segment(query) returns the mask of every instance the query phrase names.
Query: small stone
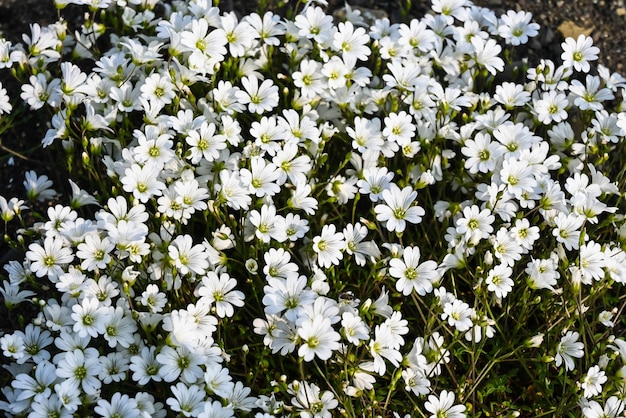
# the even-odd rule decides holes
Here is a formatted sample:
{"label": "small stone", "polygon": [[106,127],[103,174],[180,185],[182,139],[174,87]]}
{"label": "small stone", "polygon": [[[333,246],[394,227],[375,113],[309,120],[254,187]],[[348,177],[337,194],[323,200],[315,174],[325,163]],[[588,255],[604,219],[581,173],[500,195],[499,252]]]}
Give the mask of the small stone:
{"label": "small stone", "polygon": [[595,27],[587,28],[576,25],[573,21],[563,21],[558,27],[557,30],[562,34],[565,39],[569,37],[576,38],[582,34],[588,37],[592,33]]}

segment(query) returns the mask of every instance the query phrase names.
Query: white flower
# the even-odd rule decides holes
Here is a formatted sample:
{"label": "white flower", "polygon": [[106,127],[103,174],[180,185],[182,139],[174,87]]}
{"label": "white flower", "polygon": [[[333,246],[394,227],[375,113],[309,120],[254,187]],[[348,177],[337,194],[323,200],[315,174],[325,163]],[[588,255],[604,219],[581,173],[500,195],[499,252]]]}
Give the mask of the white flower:
{"label": "white flower", "polygon": [[361,317],[350,312],[344,312],[342,315],[342,319],[341,323],[342,327],[342,332],[344,336],[348,341],[356,346],[360,346],[361,342],[369,340],[369,328],[363,321]]}
{"label": "white flower", "polygon": [[223,15],[220,20],[221,22],[221,27],[226,34],[226,38],[228,42],[230,54],[234,57],[241,57],[254,45],[255,33],[252,27],[244,20],[238,23],[236,13],[232,12]]}
{"label": "white flower", "polygon": [[0,348],[2,349],[4,357],[11,358],[17,360],[21,359],[25,353],[25,348],[23,339],[19,332],[12,334],[6,334],[0,337]]}
{"label": "white flower", "polygon": [[589,61],[596,60],[600,51],[598,47],[593,46],[593,39],[582,34],[576,39],[569,37],[561,44],[563,51],[561,57],[565,67],[572,67],[577,71],[587,73],[590,69]]}
{"label": "white flower", "polygon": [[183,275],[190,273],[200,275],[204,274],[209,265],[205,251],[204,245],[200,244],[193,245],[193,238],[189,235],[178,235],[168,247],[168,255],[175,265]]}
{"label": "white flower", "polygon": [[584,218],[571,213],[566,214],[564,213],[559,213],[554,219],[555,228],[551,232],[558,242],[563,243],[568,250],[577,249],[579,248],[579,243],[581,231],[579,230],[585,222]]}
{"label": "white flower", "polygon": [[341,175],[336,175],[329,179],[328,183],[325,189],[329,196],[336,198],[338,204],[342,205],[347,203],[355,197],[357,190],[356,184],[358,180],[355,176],[347,178]]}
{"label": "white flower", "polygon": [[25,173],[25,179],[23,183],[26,190],[27,197],[30,201],[35,200],[42,202],[48,200],[50,200],[56,196],[57,192],[52,188],[53,182],[45,175],[38,176],[35,171],[30,170]]}
{"label": "white flower", "polygon": [[198,416],[198,418],[231,418],[235,416],[232,406],[228,405],[224,406],[218,401],[207,400],[203,403],[204,407],[202,411]]}
{"label": "white flower", "polygon": [[444,303],[443,312],[441,315],[442,320],[447,320],[449,325],[454,327],[461,332],[469,330],[473,324],[472,319],[473,309],[466,303],[460,300],[456,299],[452,302]]}
{"label": "white flower", "polygon": [[99,399],[96,406],[94,408],[94,412],[105,418],[123,417],[128,418],[140,418],[140,412],[137,408],[137,403],[135,399],[131,398],[127,395],[116,392],[112,397],[110,402],[105,399]]}
{"label": "white flower", "polygon": [[292,74],[294,85],[300,89],[301,95],[305,98],[313,98],[319,94],[324,89],[325,85],[321,71],[322,64],[314,60],[304,59],[300,62],[300,71],[296,71]]}
{"label": "white flower", "polygon": [[172,101],[176,95],[173,84],[168,76],[164,76],[158,73],[154,73],[145,79],[144,83],[140,89],[142,96],[150,102],[154,102],[157,106],[162,107],[172,102]]}
{"label": "white flower", "polygon": [[5,88],[4,89],[1,82],[0,85],[0,114],[5,113],[9,114],[12,110],[12,106],[10,103],[10,99]]}
{"label": "white flower", "polygon": [[503,226],[496,234],[493,244],[494,254],[502,263],[511,266],[513,266],[517,260],[521,259],[523,248],[513,237],[511,233]]}
{"label": "white flower", "polygon": [[241,82],[244,88],[236,93],[239,103],[246,105],[248,105],[248,110],[253,113],[262,114],[271,110],[278,105],[279,98],[278,87],[269,79],[264,80],[259,87],[259,79],[255,76],[242,77]]}
{"label": "white flower", "polygon": [[398,143],[401,147],[407,145],[415,135],[416,127],[412,124],[413,118],[403,110],[399,113],[392,113],[384,119],[384,128],[382,132],[383,136],[389,140]]}
{"label": "white flower", "polygon": [[138,298],[139,302],[144,306],[148,307],[151,313],[158,313],[162,311],[167,302],[167,295],[159,290],[158,286],[155,284],[148,284],[145,290],[142,294],[140,298]]}
{"label": "white flower", "polygon": [[529,13],[522,11],[516,12],[510,9],[506,14],[501,16],[501,23],[498,27],[498,32],[501,37],[505,39],[506,43],[515,46],[528,43],[528,38],[537,36],[540,26],[536,23],[531,23],[532,15]]}
{"label": "white flower", "polygon": [[324,225],[320,236],[313,237],[313,249],[317,256],[317,262],[320,267],[328,268],[332,265],[338,265],[343,256],[342,251],[345,249],[346,243],[344,236],[342,232],[337,232],[334,224]]}
{"label": "white flower", "polygon": [[519,106],[522,106],[531,100],[529,92],[524,90],[524,86],[522,85],[510,82],[504,82],[496,87],[495,93],[493,98],[498,102],[504,105],[508,109]]}
{"label": "white flower", "polygon": [[434,395],[429,395],[428,400],[424,405],[426,409],[431,413],[430,418],[438,418],[442,417],[451,418],[465,418],[466,416],[465,412],[466,408],[464,405],[455,405],[455,396],[453,392],[443,390],[438,397]]}
{"label": "white flower", "polygon": [[[54,387],[54,391],[63,407],[68,411],[72,413],[76,412],[83,403],[81,399],[83,395],[80,387],[76,385],[72,380],[68,379],[55,384]],[[102,380],[101,377],[102,373],[97,377]],[[105,367],[104,362],[102,367]],[[103,383],[107,383],[105,380]]]}
{"label": "white flower", "polygon": [[219,201],[236,210],[242,209],[247,210],[251,202],[251,198],[249,189],[242,181],[239,173],[234,173],[227,170],[222,170],[219,175],[220,181],[214,186],[219,193]]}
{"label": "white flower", "polygon": [[387,367],[385,359],[391,362],[395,367],[399,367],[402,357],[397,345],[393,346],[394,342],[394,337],[392,327],[377,325],[374,331],[374,338],[369,341],[368,349],[373,361],[362,364],[362,368],[367,371],[378,373],[381,377],[386,373]]}
{"label": "white flower", "polygon": [[566,120],[568,116],[568,114],[566,110],[569,105],[569,102],[565,94],[552,90],[542,93],[541,99],[535,99],[533,102],[533,111],[539,121],[547,125],[553,122],[560,122]]}
{"label": "white flower", "polygon": [[351,69],[346,62],[337,56],[333,56],[330,60],[323,64],[321,72],[325,77],[327,82],[327,87],[332,90],[338,90],[346,87],[347,83],[346,77]]}
{"label": "white flower", "polygon": [[192,19],[190,24],[180,33],[180,48],[191,53],[189,60],[189,66],[191,70],[201,74],[212,74],[216,64],[222,61],[228,50],[224,47],[227,43],[226,34],[224,30],[218,28],[209,30],[209,21],[204,18],[199,19]]}
{"label": "white flower", "polygon": [[236,410],[247,412],[250,412],[252,409],[257,407],[256,400],[257,402],[257,398],[252,396],[248,396],[251,392],[251,388],[244,386],[243,382],[236,382],[232,388],[231,392],[226,396],[229,406]]}
{"label": "white flower", "polygon": [[304,237],[310,228],[308,225],[309,221],[300,217],[300,215],[289,213],[284,218],[280,217],[276,219],[275,228],[275,237],[278,242],[284,242],[287,240],[292,241],[296,241]]}
{"label": "white flower", "polygon": [[406,296],[410,295],[412,291],[416,291],[422,297],[433,290],[433,283],[440,278],[437,269],[437,262],[430,260],[420,263],[420,251],[419,247],[408,247],[403,250],[402,260],[398,258],[392,258],[389,262],[389,274],[398,279],[396,283],[396,288]]}
{"label": "white flower", "polygon": [[132,379],[140,385],[144,385],[151,381],[160,382],[162,378],[159,372],[161,365],[156,359],[156,346],[149,347],[142,347],[138,355],[133,355],[131,358],[130,370],[133,371]]}
{"label": "white flower", "polygon": [[264,204],[261,208],[261,211],[254,210],[249,213],[249,221],[251,225],[255,227],[254,235],[264,243],[269,243],[271,239],[275,237],[276,231],[276,209],[274,205],[269,206]]}
{"label": "white flower", "polygon": [[295,382],[296,389],[292,392],[295,396],[291,401],[292,405],[300,412],[300,416],[304,418],[330,418],[333,416],[330,411],[336,408],[339,404],[330,391],[326,391],[322,392],[318,386],[314,384],[306,382]]}
{"label": "white flower", "polygon": [[477,133],[474,139],[468,139],[461,150],[464,156],[468,157],[464,164],[465,168],[469,170],[469,172],[474,174],[479,172],[488,173],[495,169],[497,160],[503,154],[502,146],[496,142],[492,142],[489,134]]}
{"label": "white flower", "polygon": [[367,168],[362,171],[362,177],[364,178],[358,180],[357,185],[359,188],[359,193],[363,194],[367,194],[372,202],[377,202],[382,196],[382,192],[390,187],[391,181],[395,173],[387,171],[389,170],[385,167],[381,167],[379,168],[373,168],[369,169]]}
{"label": "white flower", "polygon": [[102,306],[96,297],[90,297],[88,298],[84,298],[81,303],[75,304],[72,308],[71,318],[75,321],[72,329],[81,337],[89,335],[95,339],[98,335],[104,334],[105,330],[105,323],[107,319],[113,312],[113,308]]}
{"label": "white flower", "polygon": [[404,380],[405,384],[405,390],[413,392],[416,395],[425,395],[430,393],[430,388],[431,384],[430,382],[421,369],[415,368],[409,368],[402,371],[402,376]]}
{"label": "white flower", "polygon": [[237,281],[226,273],[222,273],[218,276],[215,272],[210,271],[202,280],[201,285],[197,291],[200,297],[200,302],[205,301],[210,304],[214,305],[217,314],[220,318],[233,316],[234,312],[233,306],[242,307],[244,304],[244,294],[238,290],[232,290],[237,286]]}
{"label": "white flower", "polygon": [[394,232],[401,233],[405,230],[407,221],[414,224],[420,223],[425,212],[423,208],[413,204],[417,196],[417,192],[408,186],[401,189],[393,182],[390,188],[382,191],[382,197],[385,203],[375,206],[374,210],[377,214],[376,219],[381,222],[385,222],[388,230]]}
{"label": "white flower", "polygon": [[73,382],[74,386],[81,387],[85,394],[90,395],[95,395],[97,390],[102,386],[102,382],[97,377],[102,367],[96,350],[92,348],[84,351],[77,349],[65,353],[62,359],[58,362],[56,373],[58,377],[67,379]]}
{"label": "white flower", "polygon": [[530,222],[525,217],[520,219],[516,220],[515,224],[513,228],[511,228],[511,234],[518,244],[519,244],[523,247],[525,252],[530,251],[533,247],[533,243],[540,238],[540,232],[539,227],[535,226],[530,226]]}
{"label": "white flower", "polygon": [[[31,404],[32,410],[29,414],[29,417],[34,418],[45,418],[51,416],[58,416],[64,418],[68,418],[72,416],[71,409],[66,407],[56,394],[52,394],[50,397],[42,399],[41,402]],[[19,410],[19,404],[16,403],[12,405],[15,411]]]}
{"label": "white flower", "polygon": [[284,34],[285,30],[280,20],[280,16],[268,11],[261,17],[256,13],[252,13],[244,18],[253,30],[256,36],[255,37],[260,39],[265,44],[278,46],[280,42],[277,36]]}
{"label": "white flower", "polygon": [[370,53],[370,49],[366,45],[369,41],[369,37],[363,28],[354,28],[354,25],[349,21],[338,23],[338,31],[334,33],[333,45],[336,51],[341,51],[344,61],[356,63],[356,60],[366,61]]}
{"label": "white flower", "polygon": [[427,24],[424,20],[412,19],[409,25],[402,23],[399,28],[398,33],[400,37],[398,41],[400,45],[405,47],[411,52],[416,49],[424,53],[425,53],[432,49],[436,41],[436,35],[431,29],[427,28]]}
{"label": "white flower", "polygon": [[514,283],[511,278],[512,270],[508,265],[503,264],[499,264],[489,271],[488,275],[485,281],[488,286],[488,290],[495,293],[496,297],[501,298],[505,298],[512,289]]}
{"label": "white flower", "polygon": [[228,370],[216,364],[215,366],[208,368],[204,374],[204,380],[209,391],[220,397],[225,398],[231,393],[234,387],[234,384]]}
{"label": "white flower", "polygon": [[380,257],[381,253],[375,241],[364,241],[367,235],[367,227],[357,222],[355,225],[349,224],[344,228],[343,232],[346,242],[346,246],[345,250],[349,255],[353,255],[356,263],[360,266],[364,266],[369,258],[370,262],[375,262]]}
{"label": "white flower", "polygon": [[84,242],[78,245],[76,256],[84,261],[81,262],[81,267],[83,270],[92,271],[96,269],[104,269],[111,260],[110,252],[116,247],[107,237],[101,238],[97,233],[90,233],[85,236]]}
{"label": "white flower", "polygon": [[133,131],[133,135],[138,141],[138,146],[134,147],[134,151],[135,161],[142,164],[149,162],[153,164],[157,167],[162,168],[167,164],[175,157],[175,153],[173,147],[172,135],[166,133],[162,133],[158,127],[153,125],[147,125],[144,129],[144,131],[136,129]]}
{"label": "white flower", "polygon": [[134,336],[137,330],[137,323],[132,317],[130,313],[125,311],[123,307],[117,306],[115,308],[111,308],[105,320],[103,334],[104,338],[112,348],[118,345],[127,348],[134,342]]}
{"label": "white flower", "polygon": [[342,337],[332,328],[330,319],[322,316],[316,316],[311,319],[305,317],[298,325],[298,335],[302,340],[302,344],[298,350],[298,355],[308,362],[317,356],[322,360],[327,360],[332,356],[333,352],[340,348],[339,340]]}
{"label": "white flower", "polygon": [[176,385],[171,387],[173,397],[169,397],[166,402],[172,411],[181,413],[186,417],[197,417],[203,409],[203,405],[206,394],[205,390],[199,386],[195,384],[189,386],[179,381]]}
{"label": "white flower", "polygon": [[596,111],[603,110],[602,102],[608,101],[614,99],[614,96],[608,88],[604,88],[600,89],[600,85],[601,81],[599,77],[588,74],[586,77],[586,82],[584,86],[579,80],[572,80],[570,84],[570,92],[575,96],[574,104],[582,110],[586,110],[590,109]]}
{"label": "white flower", "polygon": [[604,326],[608,327],[612,327],[614,326],[614,322],[612,320],[613,316],[613,312],[604,310],[598,314],[598,319]]}
{"label": "white flower", "polygon": [[248,185],[250,194],[254,194],[258,197],[269,196],[273,196],[279,192],[280,192],[280,186],[275,182],[279,179],[281,172],[274,164],[261,157],[254,157],[251,161],[251,166],[250,171],[246,168],[241,169],[240,174],[242,183]]}
{"label": "white flower", "polygon": [[285,317],[290,321],[295,322],[303,311],[304,307],[311,304],[315,301],[316,295],[311,289],[307,287],[307,281],[305,276],[290,275],[288,278],[280,278],[268,277],[268,285],[264,287],[264,295],[262,301],[265,306],[265,311],[266,315],[270,315],[285,312]]}
{"label": "white flower", "polygon": [[304,13],[298,14],[295,18],[295,25],[298,30],[298,36],[312,39],[316,42],[322,44],[329,40],[333,33],[331,29],[333,25],[332,16],[326,15],[320,7],[314,6],[316,7],[307,7]]}
{"label": "white flower", "polygon": [[52,393],[51,388],[58,379],[56,372],[56,366],[48,361],[45,361],[38,363],[34,373],[34,378],[24,372],[17,375],[11,385],[13,388],[22,390],[18,398],[21,400],[28,399],[35,402],[40,402],[49,397]]}
{"label": "white flower", "polygon": [[600,281],[604,276],[604,268],[606,265],[604,252],[603,252],[600,244],[590,241],[589,243],[583,244],[580,248],[580,252],[579,257],[580,263],[579,267],[585,284],[591,284],[593,280]]}
{"label": "white flower", "polygon": [[221,151],[227,147],[225,135],[215,135],[216,128],[215,124],[203,121],[198,129],[192,129],[188,130],[186,140],[187,144],[191,146],[189,152],[188,158],[192,164],[197,164],[203,158],[207,161],[211,162],[218,159]]}
{"label": "white flower", "polygon": [[503,161],[502,168],[499,173],[503,184],[507,185],[507,191],[519,198],[520,198],[526,194],[532,194],[537,185],[537,181],[533,175],[533,169],[526,160],[518,160],[514,158],[510,158]]}
{"label": "white flower", "polygon": [[494,39],[485,40],[478,36],[471,37],[471,43],[474,48],[474,52],[473,59],[475,63],[486,68],[494,77],[498,72],[502,72],[504,69],[504,61],[497,55],[501,52],[502,48]]}
{"label": "white flower", "polygon": [[[126,379],[129,368],[130,359],[125,355],[120,352],[113,352],[99,358],[102,365],[102,369],[98,376],[99,379],[106,385],[110,384],[113,382],[120,382]],[[80,406],[81,402],[79,398],[80,392],[76,394],[76,406]],[[55,390],[64,401],[68,397],[62,395],[59,389],[55,388]],[[69,391],[69,387],[65,389]]]}
{"label": "white flower", "polygon": [[159,167],[149,163],[143,166],[135,163],[125,170],[124,175],[120,178],[123,188],[126,192],[133,193],[134,197],[145,203],[154,196],[160,196],[166,187],[164,183],[159,180]]}
{"label": "white flower", "polygon": [[559,367],[564,363],[566,371],[574,370],[575,367],[574,358],[581,358],[584,354],[584,344],[578,341],[579,337],[579,333],[574,331],[568,331],[561,339],[556,349],[555,362],[556,366]]}
{"label": "white flower", "polygon": [[156,357],[156,361],[160,362],[159,374],[165,382],[172,382],[180,377],[183,382],[190,384],[196,382],[202,377],[204,372],[200,366],[205,363],[206,359],[204,355],[202,355],[200,350],[191,349],[187,346],[182,345],[176,347],[164,346]]}
{"label": "white flower", "polygon": [[583,407],[583,414],[585,418],[616,418],[621,415],[625,408],[625,404],[623,400],[616,396],[610,396],[602,407],[597,401],[593,400]]}
{"label": "white flower", "polygon": [[495,220],[495,216],[492,215],[490,209],[484,209],[480,210],[479,206],[473,205],[472,206],[463,208],[463,217],[458,219],[455,230],[458,234],[463,235],[468,242],[475,245],[482,239],[486,239],[493,231],[492,225]]}
{"label": "white flower", "polygon": [[288,201],[288,205],[293,208],[304,210],[308,215],[313,215],[318,208],[318,204],[317,199],[311,196],[312,188],[310,184],[302,182],[297,182],[299,183],[294,184],[295,188],[292,193],[292,197]]}
{"label": "white flower", "polygon": [[602,386],[608,379],[605,372],[597,365],[593,365],[595,366],[590,367],[586,375],[582,380],[581,385],[584,391],[584,397],[589,398],[597,395],[602,392]]}

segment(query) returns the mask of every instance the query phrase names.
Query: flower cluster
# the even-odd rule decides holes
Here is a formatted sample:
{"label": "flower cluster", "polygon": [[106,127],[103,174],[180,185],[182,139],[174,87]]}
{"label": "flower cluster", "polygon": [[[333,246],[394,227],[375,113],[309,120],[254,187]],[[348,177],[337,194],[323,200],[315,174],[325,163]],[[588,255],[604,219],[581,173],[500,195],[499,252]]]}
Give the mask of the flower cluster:
{"label": "flower cluster", "polygon": [[[591,68],[599,52],[588,36],[565,40],[561,63],[514,61],[515,48],[539,32],[528,13],[511,11],[501,16],[464,0],[432,0],[432,13],[409,22],[371,21],[348,6],[345,18],[338,22],[313,0],[286,17],[267,11],[238,18],[203,0],[161,2],[154,0],[55,0],[60,10],[70,2],[88,7],[87,23],[73,33],[63,20],[44,28],[34,23],[21,45],[0,39],[0,68],[11,68],[21,86],[18,105],[0,85],[0,113],[11,114],[14,107],[51,111],[47,130],[41,134],[41,146],[64,151],[71,197],[60,194],[48,176],[29,171],[24,182],[25,196],[0,197],[0,213],[5,226],[22,222],[10,243],[24,257],[7,262],[0,292],[11,314],[34,302],[36,314],[24,317],[0,336],[2,355],[9,373],[0,407],[6,415],[38,417],[94,413],[103,417],[229,417],[249,414],[258,417],[405,416],[462,417],[470,410],[533,412],[539,403],[561,417],[576,410],[588,417],[621,415],[626,397],[626,341],[621,338],[623,301],[618,295],[626,281],[626,230],[623,191],[626,80],[603,67]],[[21,214],[45,209],[31,220]]]}

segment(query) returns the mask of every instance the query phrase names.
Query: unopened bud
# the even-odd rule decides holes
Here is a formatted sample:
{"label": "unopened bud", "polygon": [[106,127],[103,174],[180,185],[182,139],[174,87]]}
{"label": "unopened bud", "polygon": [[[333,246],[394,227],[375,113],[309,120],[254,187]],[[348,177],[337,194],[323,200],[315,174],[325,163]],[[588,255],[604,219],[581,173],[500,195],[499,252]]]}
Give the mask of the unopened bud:
{"label": "unopened bud", "polygon": [[535,336],[527,340],[524,344],[524,346],[529,348],[531,347],[535,348],[539,347],[542,343],[544,338],[544,333],[540,333]]}
{"label": "unopened bud", "polygon": [[258,264],[256,260],[252,259],[248,259],[247,261],[246,259],[245,266],[246,268],[249,273],[255,275],[258,273]]}

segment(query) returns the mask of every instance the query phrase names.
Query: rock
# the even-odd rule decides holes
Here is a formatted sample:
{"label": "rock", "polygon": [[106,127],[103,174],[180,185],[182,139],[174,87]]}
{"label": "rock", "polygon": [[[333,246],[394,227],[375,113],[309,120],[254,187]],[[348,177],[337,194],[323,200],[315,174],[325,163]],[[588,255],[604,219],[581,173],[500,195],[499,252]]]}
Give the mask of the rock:
{"label": "rock", "polygon": [[576,39],[581,34],[588,36],[592,33],[595,27],[587,28],[576,25],[573,21],[568,20],[561,23],[557,28],[557,29],[563,36],[565,38],[571,37]]}

